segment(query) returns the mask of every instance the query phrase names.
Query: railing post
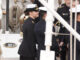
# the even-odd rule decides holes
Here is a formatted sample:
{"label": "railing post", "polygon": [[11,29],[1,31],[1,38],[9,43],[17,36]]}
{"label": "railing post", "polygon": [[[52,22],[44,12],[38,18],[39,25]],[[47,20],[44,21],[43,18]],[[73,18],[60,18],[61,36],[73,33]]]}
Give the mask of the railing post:
{"label": "railing post", "polygon": [[[53,22],[54,19],[51,12],[49,11],[47,11],[46,23],[46,27],[45,38],[45,42],[46,50],[50,51],[50,46],[52,46],[52,34]],[[54,9],[54,1],[56,0],[48,0],[48,4],[50,7],[50,8]]]}

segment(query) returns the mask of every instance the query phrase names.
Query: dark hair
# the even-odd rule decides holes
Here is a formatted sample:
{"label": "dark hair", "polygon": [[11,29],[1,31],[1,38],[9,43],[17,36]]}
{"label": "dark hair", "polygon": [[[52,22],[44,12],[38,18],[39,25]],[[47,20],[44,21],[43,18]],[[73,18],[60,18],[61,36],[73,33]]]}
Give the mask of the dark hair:
{"label": "dark hair", "polygon": [[79,15],[80,15],[80,11],[79,13],[76,14]]}
{"label": "dark hair", "polygon": [[29,12],[24,12],[25,15],[29,15]]}
{"label": "dark hair", "polygon": [[28,13],[33,11],[28,11],[23,13],[25,13],[25,15],[29,15],[30,14]]}
{"label": "dark hair", "polygon": [[48,12],[44,11],[41,10],[39,13],[41,18],[42,17],[45,16],[43,15],[47,13]]}

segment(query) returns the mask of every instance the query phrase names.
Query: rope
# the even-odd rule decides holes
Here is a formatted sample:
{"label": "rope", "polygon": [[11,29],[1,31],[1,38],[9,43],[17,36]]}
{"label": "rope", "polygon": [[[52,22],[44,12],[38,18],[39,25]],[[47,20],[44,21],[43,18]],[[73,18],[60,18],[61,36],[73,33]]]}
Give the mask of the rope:
{"label": "rope", "polygon": [[[76,32],[77,22],[77,0],[76,0],[76,4],[75,15],[75,20],[74,25],[75,23],[74,27]],[[76,37],[74,37],[74,60],[76,60]]]}
{"label": "rope", "polygon": [[[70,60],[74,60],[72,58],[72,35],[70,31]],[[72,4],[73,0],[69,1],[71,2],[70,5],[70,10],[71,8],[70,15],[70,24],[72,28]]]}

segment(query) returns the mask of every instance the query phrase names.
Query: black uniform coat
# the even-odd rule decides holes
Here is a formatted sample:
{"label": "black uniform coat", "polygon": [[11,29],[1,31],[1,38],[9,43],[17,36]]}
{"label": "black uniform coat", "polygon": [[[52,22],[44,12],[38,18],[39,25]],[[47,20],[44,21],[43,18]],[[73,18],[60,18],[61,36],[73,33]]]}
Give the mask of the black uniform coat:
{"label": "black uniform coat", "polygon": [[[39,21],[35,26],[35,32],[37,40],[38,46],[38,53],[37,57],[38,55],[38,60],[39,60],[40,52],[40,50],[45,50],[45,35],[44,31],[45,33],[45,28],[46,24],[45,19],[44,21],[43,19]],[[56,41],[55,36],[53,36],[52,43],[53,46],[50,48],[53,50],[57,50],[58,46],[58,45]]]}
{"label": "black uniform coat", "polygon": [[[57,10],[57,12],[61,17],[67,21],[71,20],[70,19],[70,12],[69,11],[70,7],[66,6],[66,4],[62,4]],[[54,23],[55,23],[59,20],[55,19]]]}
{"label": "black uniform coat", "polygon": [[24,20],[23,29],[23,39],[22,44],[21,44],[18,52],[21,56],[30,57],[34,57],[36,54],[36,41],[34,32],[34,28],[35,24],[34,19],[33,19],[29,17],[25,22]]}

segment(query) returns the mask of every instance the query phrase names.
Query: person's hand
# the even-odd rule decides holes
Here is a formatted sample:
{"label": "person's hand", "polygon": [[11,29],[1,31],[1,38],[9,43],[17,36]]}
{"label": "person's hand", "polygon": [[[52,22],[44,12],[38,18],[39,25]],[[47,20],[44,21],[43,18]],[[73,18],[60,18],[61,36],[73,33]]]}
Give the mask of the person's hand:
{"label": "person's hand", "polygon": [[64,42],[60,42],[59,46],[63,46]]}
{"label": "person's hand", "polygon": [[67,44],[67,48],[69,48],[69,44]]}

